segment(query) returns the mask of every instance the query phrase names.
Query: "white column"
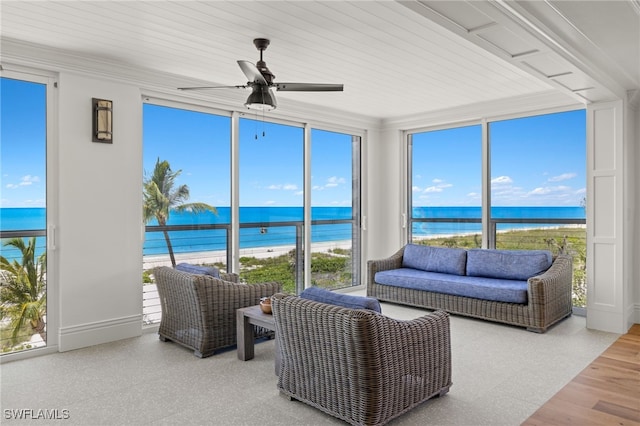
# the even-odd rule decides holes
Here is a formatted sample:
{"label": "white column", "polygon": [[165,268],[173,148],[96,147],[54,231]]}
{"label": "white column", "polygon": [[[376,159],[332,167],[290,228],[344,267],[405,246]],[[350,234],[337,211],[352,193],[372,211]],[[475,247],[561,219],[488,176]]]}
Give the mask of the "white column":
{"label": "white column", "polygon": [[623,333],[628,329],[625,314],[625,292],[626,273],[624,259],[625,233],[624,162],[623,101],[616,101],[590,105],[587,109],[587,247],[587,327],[610,332]]}

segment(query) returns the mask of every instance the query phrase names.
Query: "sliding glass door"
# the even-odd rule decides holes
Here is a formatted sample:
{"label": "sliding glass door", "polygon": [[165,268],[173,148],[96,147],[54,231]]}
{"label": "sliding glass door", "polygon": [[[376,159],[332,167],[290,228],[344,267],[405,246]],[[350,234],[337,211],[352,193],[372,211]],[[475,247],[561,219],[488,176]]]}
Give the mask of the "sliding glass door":
{"label": "sliding glass door", "polygon": [[2,77],[0,81],[1,126],[0,163],[2,174],[0,178],[2,190],[0,201],[0,346],[3,354],[47,346],[47,221],[47,81],[31,81]]}
{"label": "sliding glass door", "polygon": [[241,118],[239,137],[239,169],[240,271],[241,278],[250,283],[276,281],[282,284],[285,291],[295,294],[297,285],[302,279],[302,259],[304,187],[303,177],[304,165],[304,132],[302,127]]}
{"label": "sliding glass door", "polygon": [[311,217],[312,221],[311,238],[312,245],[311,270],[311,284],[327,288],[341,288],[360,284],[360,172],[360,137],[354,136],[348,134],[312,129],[311,134]]}

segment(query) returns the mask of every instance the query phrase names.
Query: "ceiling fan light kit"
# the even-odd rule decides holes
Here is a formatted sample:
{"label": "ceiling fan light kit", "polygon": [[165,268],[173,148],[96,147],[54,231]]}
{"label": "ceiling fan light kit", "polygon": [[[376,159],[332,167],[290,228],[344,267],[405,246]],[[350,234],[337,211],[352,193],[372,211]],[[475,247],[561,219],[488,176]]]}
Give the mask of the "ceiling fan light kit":
{"label": "ceiling fan light kit", "polygon": [[308,91],[312,92],[335,91],[343,91],[343,84],[337,84],[294,83],[273,83],[275,76],[268,68],[263,58],[263,52],[271,42],[267,39],[261,38],[257,38],[253,40],[255,46],[260,52],[260,59],[255,65],[250,62],[242,60],[237,61],[240,68],[248,79],[246,85],[228,86],[192,87],[179,88],[179,90],[192,90],[226,88],[251,88],[252,92],[247,99],[244,105],[250,109],[265,111],[270,111],[276,108],[277,104],[275,96],[272,90],[273,86],[279,91]]}
{"label": "ceiling fan light kit", "polygon": [[247,108],[262,111],[270,111],[276,108],[275,97],[271,89],[266,86],[254,85],[251,93],[244,104]]}

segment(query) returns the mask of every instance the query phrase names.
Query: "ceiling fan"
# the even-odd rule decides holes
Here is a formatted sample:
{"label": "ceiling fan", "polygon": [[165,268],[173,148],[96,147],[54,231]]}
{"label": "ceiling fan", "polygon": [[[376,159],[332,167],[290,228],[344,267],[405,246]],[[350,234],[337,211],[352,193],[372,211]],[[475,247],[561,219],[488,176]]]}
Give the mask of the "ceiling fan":
{"label": "ceiling fan", "polygon": [[275,109],[277,105],[275,96],[272,90],[273,87],[278,91],[306,91],[311,92],[334,91],[344,91],[343,84],[292,83],[278,83],[274,82],[275,75],[271,73],[263,59],[263,51],[270,45],[270,40],[263,38],[257,38],[253,40],[255,46],[260,52],[260,59],[255,65],[248,61],[242,60],[236,61],[249,81],[244,85],[226,86],[212,86],[190,87],[177,88],[180,90],[192,90],[226,88],[251,88],[252,92],[247,99],[244,105],[249,108],[258,110],[267,111]]}

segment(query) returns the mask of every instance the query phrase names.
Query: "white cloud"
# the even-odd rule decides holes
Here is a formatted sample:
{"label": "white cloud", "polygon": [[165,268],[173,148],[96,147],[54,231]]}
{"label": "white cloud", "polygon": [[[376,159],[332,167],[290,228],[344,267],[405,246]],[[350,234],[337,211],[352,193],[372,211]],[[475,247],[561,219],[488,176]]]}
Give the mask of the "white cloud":
{"label": "white cloud", "polygon": [[513,183],[513,180],[508,176],[500,176],[492,179],[491,182],[492,185],[500,185],[509,184]]}
{"label": "white cloud", "polygon": [[298,189],[297,185],[293,184],[272,184],[267,187],[267,189],[272,190],[282,190],[293,191]]}
{"label": "white cloud", "polygon": [[425,188],[424,192],[427,193],[440,192],[444,191],[442,190],[444,189],[437,186],[433,186]]}
{"label": "white cloud", "polygon": [[40,179],[38,176],[26,175],[21,178],[19,183],[15,184],[13,183],[8,183],[5,188],[11,189],[15,189],[20,187],[29,186],[40,181]]}
{"label": "white cloud", "polygon": [[[424,192],[441,192],[448,188],[451,188],[453,185],[449,183],[439,183],[436,185],[430,186],[424,189]],[[437,182],[445,182],[441,180],[440,180]]]}
{"label": "white cloud", "polygon": [[551,192],[551,188],[547,187],[543,188],[542,187],[538,187],[528,193],[528,195],[545,195],[550,193]]}
{"label": "white cloud", "polygon": [[334,176],[331,177],[327,179],[327,183],[325,185],[326,188],[333,187],[337,187],[337,186],[345,183],[346,181],[345,179],[340,177]]}
{"label": "white cloud", "polygon": [[436,178],[431,181],[436,184],[435,185],[425,188],[423,192],[426,193],[438,193],[443,192],[444,189],[452,187],[453,185],[448,183],[444,183],[445,181],[441,179]]}
{"label": "white cloud", "polygon": [[548,181],[551,182],[559,182],[571,179],[576,177],[578,175],[575,173],[563,173],[563,174],[549,178]]}
{"label": "white cloud", "polygon": [[542,195],[557,194],[570,192],[571,188],[567,186],[561,186],[540,187],[536,188],[528,193],[527,195],[534,195],[532,196]]}

